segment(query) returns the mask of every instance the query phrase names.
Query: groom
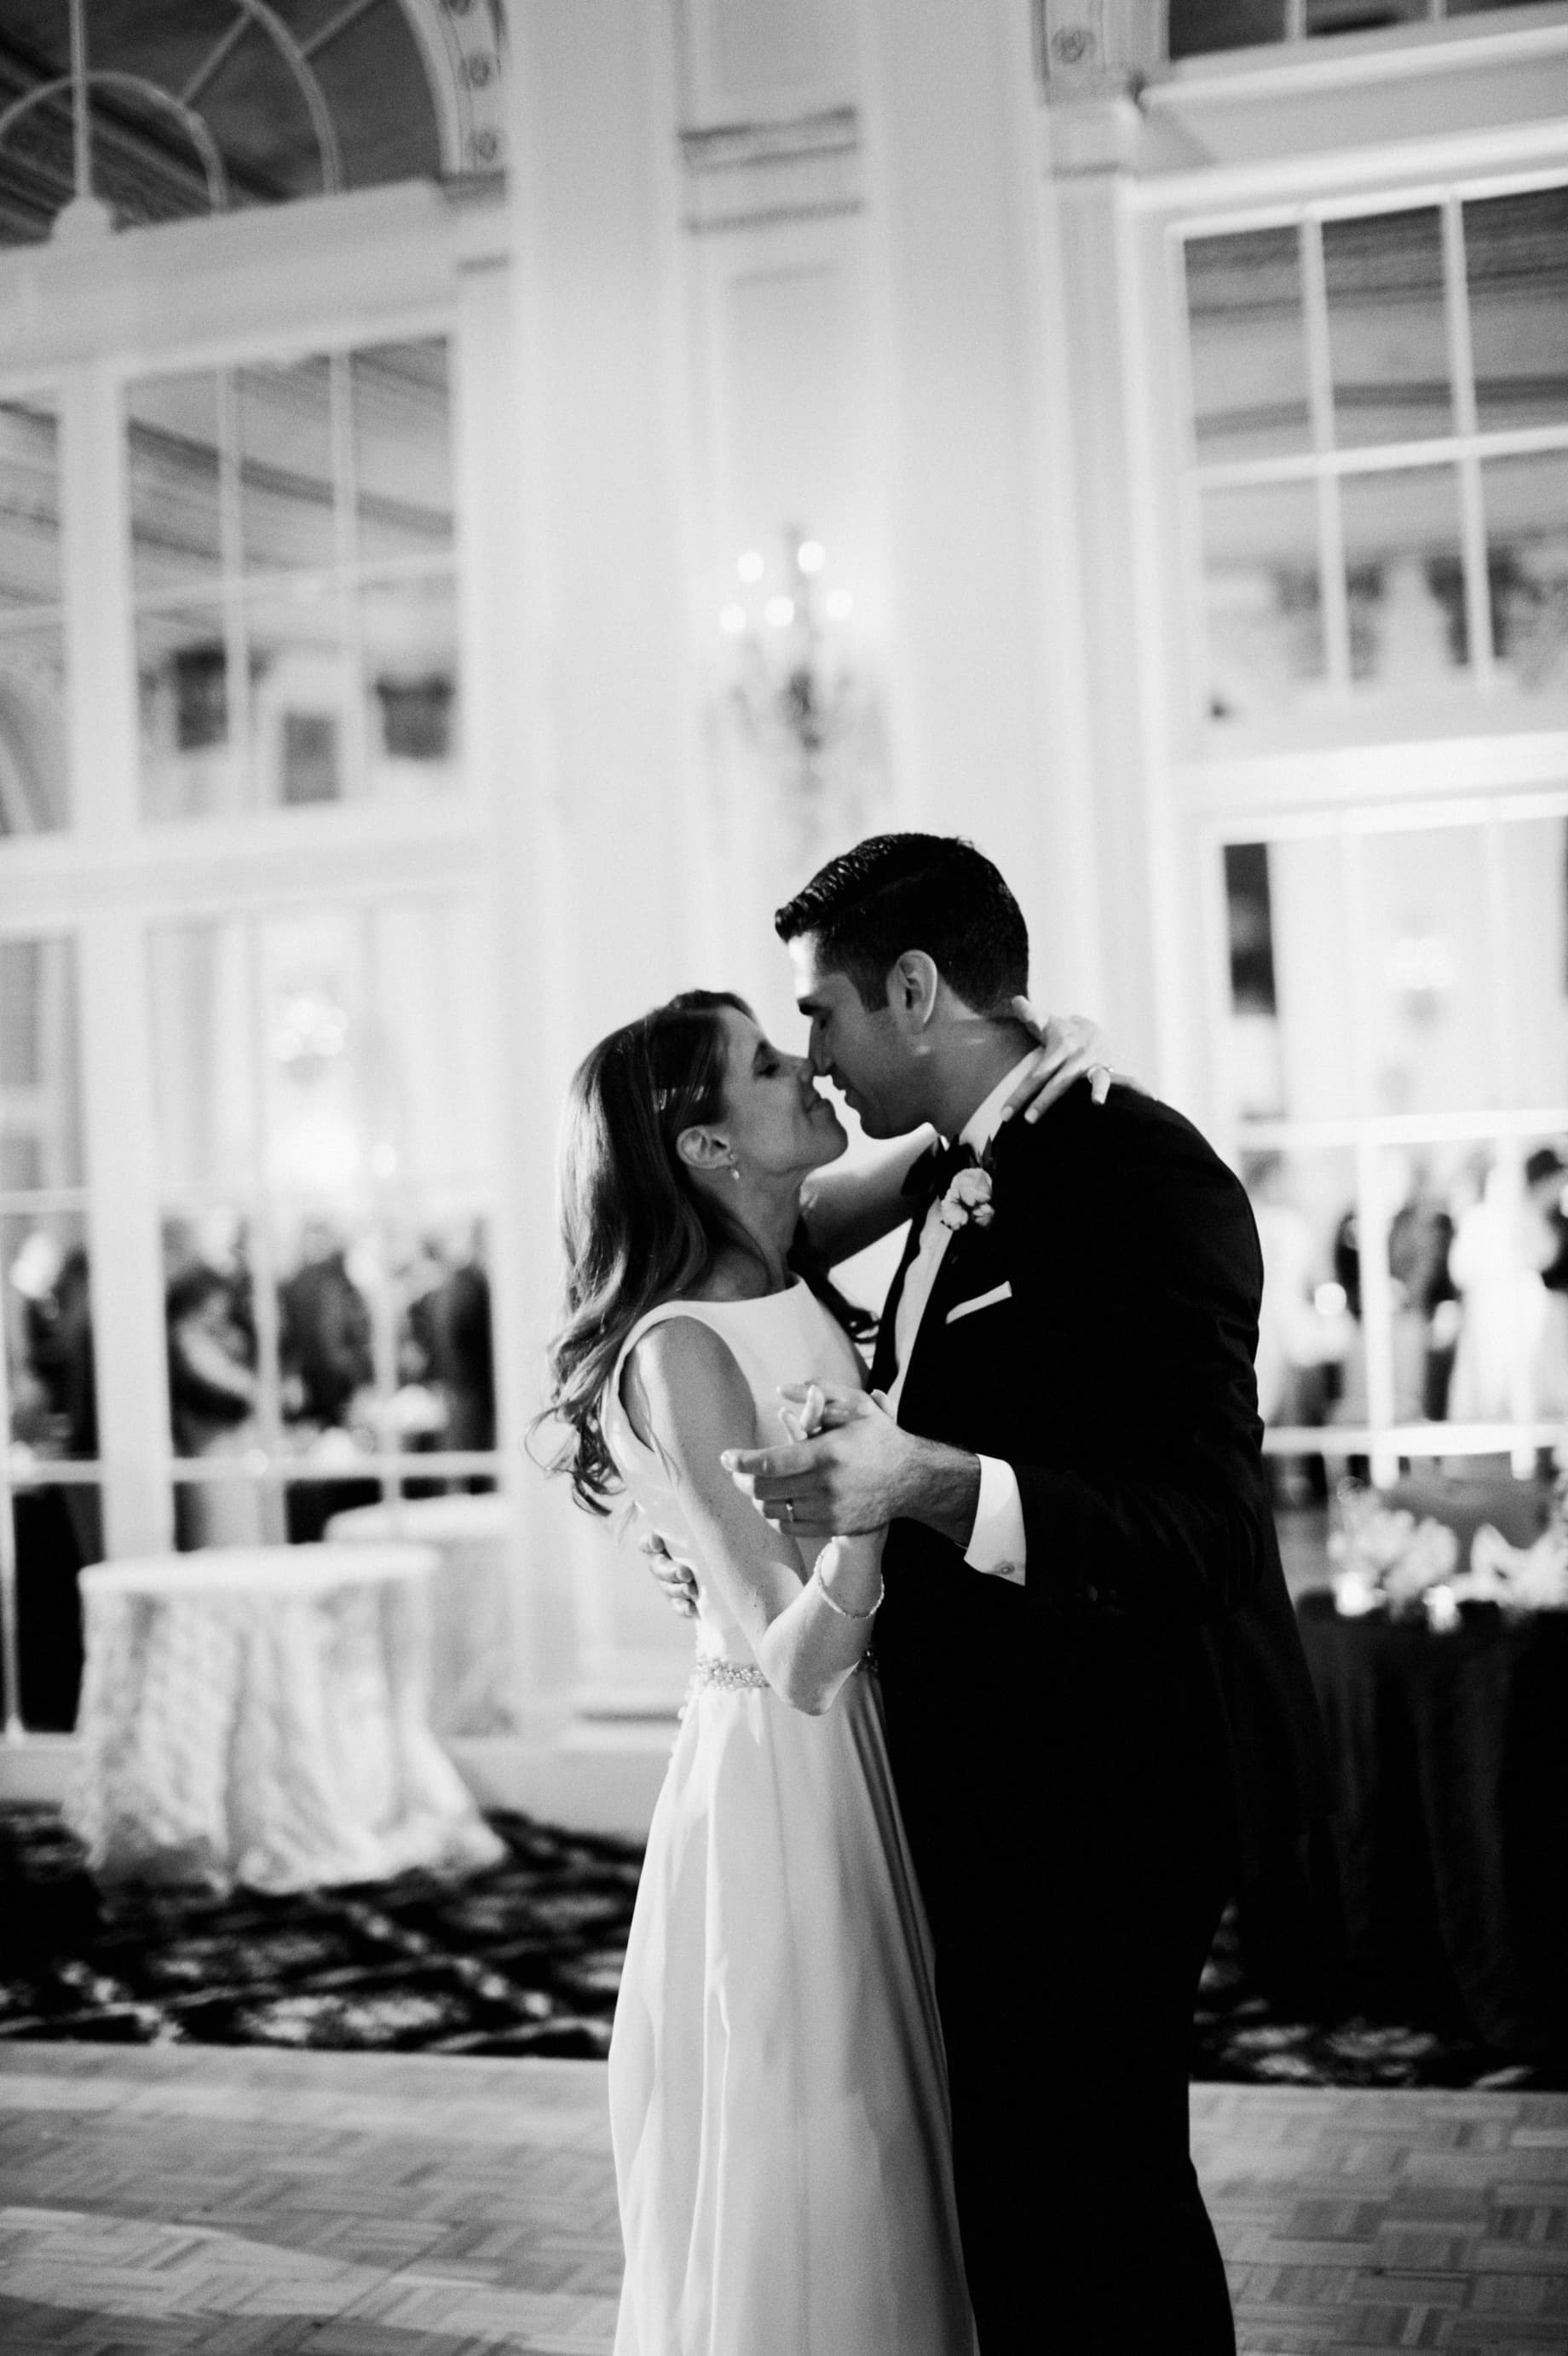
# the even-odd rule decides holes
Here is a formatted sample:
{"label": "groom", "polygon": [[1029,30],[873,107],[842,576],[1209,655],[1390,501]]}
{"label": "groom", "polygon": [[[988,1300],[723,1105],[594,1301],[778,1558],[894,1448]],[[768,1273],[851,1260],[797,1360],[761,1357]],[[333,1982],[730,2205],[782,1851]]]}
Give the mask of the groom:
{"label": "groom", "polygon": [[1027,928],[1002,875],[966,841],[914,833],[874,837],[827,865],[779,913],[818,1071],[841,1090],[870,1137],[896,1137],[929,1121],[951,1145],[915,1168],[909,1239],[882,1317],[869,1396],[833,1393],[821,1437],[726,1459],[765,1513],[805,1540],[891,1524],[876,1643],[894,1776],[935,1944],[964,2245],[984,2356],[1150,2356],[1165,2348],[1206,2356],[1235,2347],[1224,2270],[1189,2157],[1188,2062],[1196,1986],[1224,1900],[1241,1874],[1296,1837],[1319,1801],[1317,1713],[1281,1571],[1261,1458],[1253,1366],[1262,1277],[1256,1232],[1242,1186],[1188,1121],[1154,1099],[1116,1086],[1101,1109],[1080,1087],[1036,1127],[999,1116],[1035,1044],[1009,1007],[1029,984]]}

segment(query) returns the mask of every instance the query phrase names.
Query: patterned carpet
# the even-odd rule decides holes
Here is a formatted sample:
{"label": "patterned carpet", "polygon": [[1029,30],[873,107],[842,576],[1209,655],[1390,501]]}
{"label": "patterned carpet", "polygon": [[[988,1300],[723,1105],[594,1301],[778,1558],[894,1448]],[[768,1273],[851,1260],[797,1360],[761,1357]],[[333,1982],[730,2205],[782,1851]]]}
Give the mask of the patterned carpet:
{"label": "patterned carpet", "polygon": [[1460,2089],[1568,2092],[1568,2070],[1491,2051],[1443,2027],[1372,2019],[1348,2008],[1325,2018],[1303,2018],[1300,2004],[1293,2007],[1263,1991],[1245,1966],[1234,1909],[1221,1923],[1202,1979],[1195,2019],[1191,2073],[1194,2081],[1313,2087]]}
{"label": "patterned carpet", "polygon": [[597,2058],[605,2053],[641,1854],[632,1844],[552,1830],[512,1815],[493,1819],[509,1851],[503,1865],[460,1883],[414,1872],[385,1883],[281,1898],[159,1889],[101,1894],[85,1870],[81,1847],[51,1808],[14,1804],[0,1810],[0,2037]]}
{"label": "patterned carpet", "polygon": [[[504,1864],[461,1883],[414,1873],[380,1884],[283,1898],[154,1890],[101,1894],[85,1871],[81,1847],[49,1807],[16,1804],[0,1808],[0,2038],[597,2058],[605,2052],[641,1856],[635,1845],[551,1828],[514,1814],[491,1818],[509,1851]],[[1413,2023],[1301,2020],[1263,1994],[1246,1972],[1233,1919],[1225,1922],[1205,1974],[1194,2033],[1193,2077],[1209,2082],[1358,2087],[1561,2088],[1563,2079]]]}

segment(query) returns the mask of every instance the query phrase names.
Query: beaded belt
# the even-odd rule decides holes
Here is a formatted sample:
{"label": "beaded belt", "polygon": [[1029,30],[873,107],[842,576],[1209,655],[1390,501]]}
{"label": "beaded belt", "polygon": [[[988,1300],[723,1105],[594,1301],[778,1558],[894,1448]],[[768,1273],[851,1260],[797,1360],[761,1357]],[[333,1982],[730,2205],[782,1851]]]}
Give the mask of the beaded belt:
{"label": "beaded belt", "polygon": [[[767,1688],[769,1681],[764,1672],[756,1665],[733,1662],[719,1656],[699,1653],[696,1657],[685,1697],[678,1716],[683,1719],[699,1693],[709,1687],[727,1691]],[[874,1652],[869,1647],[856,1665],[856,1672],[876,1670]]]}
{"label": "beaded belt", "polygon": [[693,1664],[688,1696],[702,1687],[711,1686],[725,1690],[766,1687],[769,1681],[764,1672],[756,1665],[737,1663],[714,1655],[699,1653]]}

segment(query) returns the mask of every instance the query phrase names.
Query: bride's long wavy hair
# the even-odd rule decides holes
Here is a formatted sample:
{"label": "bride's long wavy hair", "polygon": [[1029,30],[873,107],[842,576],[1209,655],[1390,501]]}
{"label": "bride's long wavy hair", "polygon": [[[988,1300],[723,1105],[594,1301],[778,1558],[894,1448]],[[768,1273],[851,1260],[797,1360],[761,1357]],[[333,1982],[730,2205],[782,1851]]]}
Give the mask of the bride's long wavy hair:
{"label": "bride's long wavy hair", "polygon": [[[531,1429],[553,1422],[568,1433],[548,1469],[569,1477],[578,1504],[604,1515],[622,1484],[606,1446],[602,1421],[603,1398],[626,1336],[648,1308],[699,1289],[721,1250],[739,1249],[764,1263],[748,1231],[696,1185],[677,1148],[684,1130],[722,1119],[726,1063],[721,1009],[752,1017],[747,1002],[731,992],[686,991],[605,1037],[583,1058],[569,1091],[560,1172],[560,1217],[566,1269],[564,1319],[548,1346],[550,1396]],[[869,1322],[837,1293],[798,1239],[790,1262],[852,1333]]]}

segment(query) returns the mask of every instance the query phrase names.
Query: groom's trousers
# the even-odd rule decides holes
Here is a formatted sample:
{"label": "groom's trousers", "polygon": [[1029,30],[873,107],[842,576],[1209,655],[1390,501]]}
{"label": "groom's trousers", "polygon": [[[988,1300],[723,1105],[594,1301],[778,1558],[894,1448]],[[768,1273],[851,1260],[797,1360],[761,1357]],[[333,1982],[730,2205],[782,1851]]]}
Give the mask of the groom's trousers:
{"label": "groom's trousers", "polygon": [[[1233,2356],[1235,2343],[1224,2270],[1189,2157],[1188,2078],[1196,1988],[1225,1896],[1228,1870],[1219,1845],[1196,1836],[1179,1788],[1147,1812],[1009,1804],[1008,1774],[1023,1779],[1039,1762],[1029,1741],[998,1744],[996,1724],[956,1725],[951,1708],[931,1713],[890,1697],[889,1727],[895,1775],[936,1946],[939,1996],[953,2103],[955,2178],[966,2265],[983,2356],[1128,2356],[1180,2349],[1185,2356]],[[976,1757],[986,1762],[978,1780],[965,1769]]]}

